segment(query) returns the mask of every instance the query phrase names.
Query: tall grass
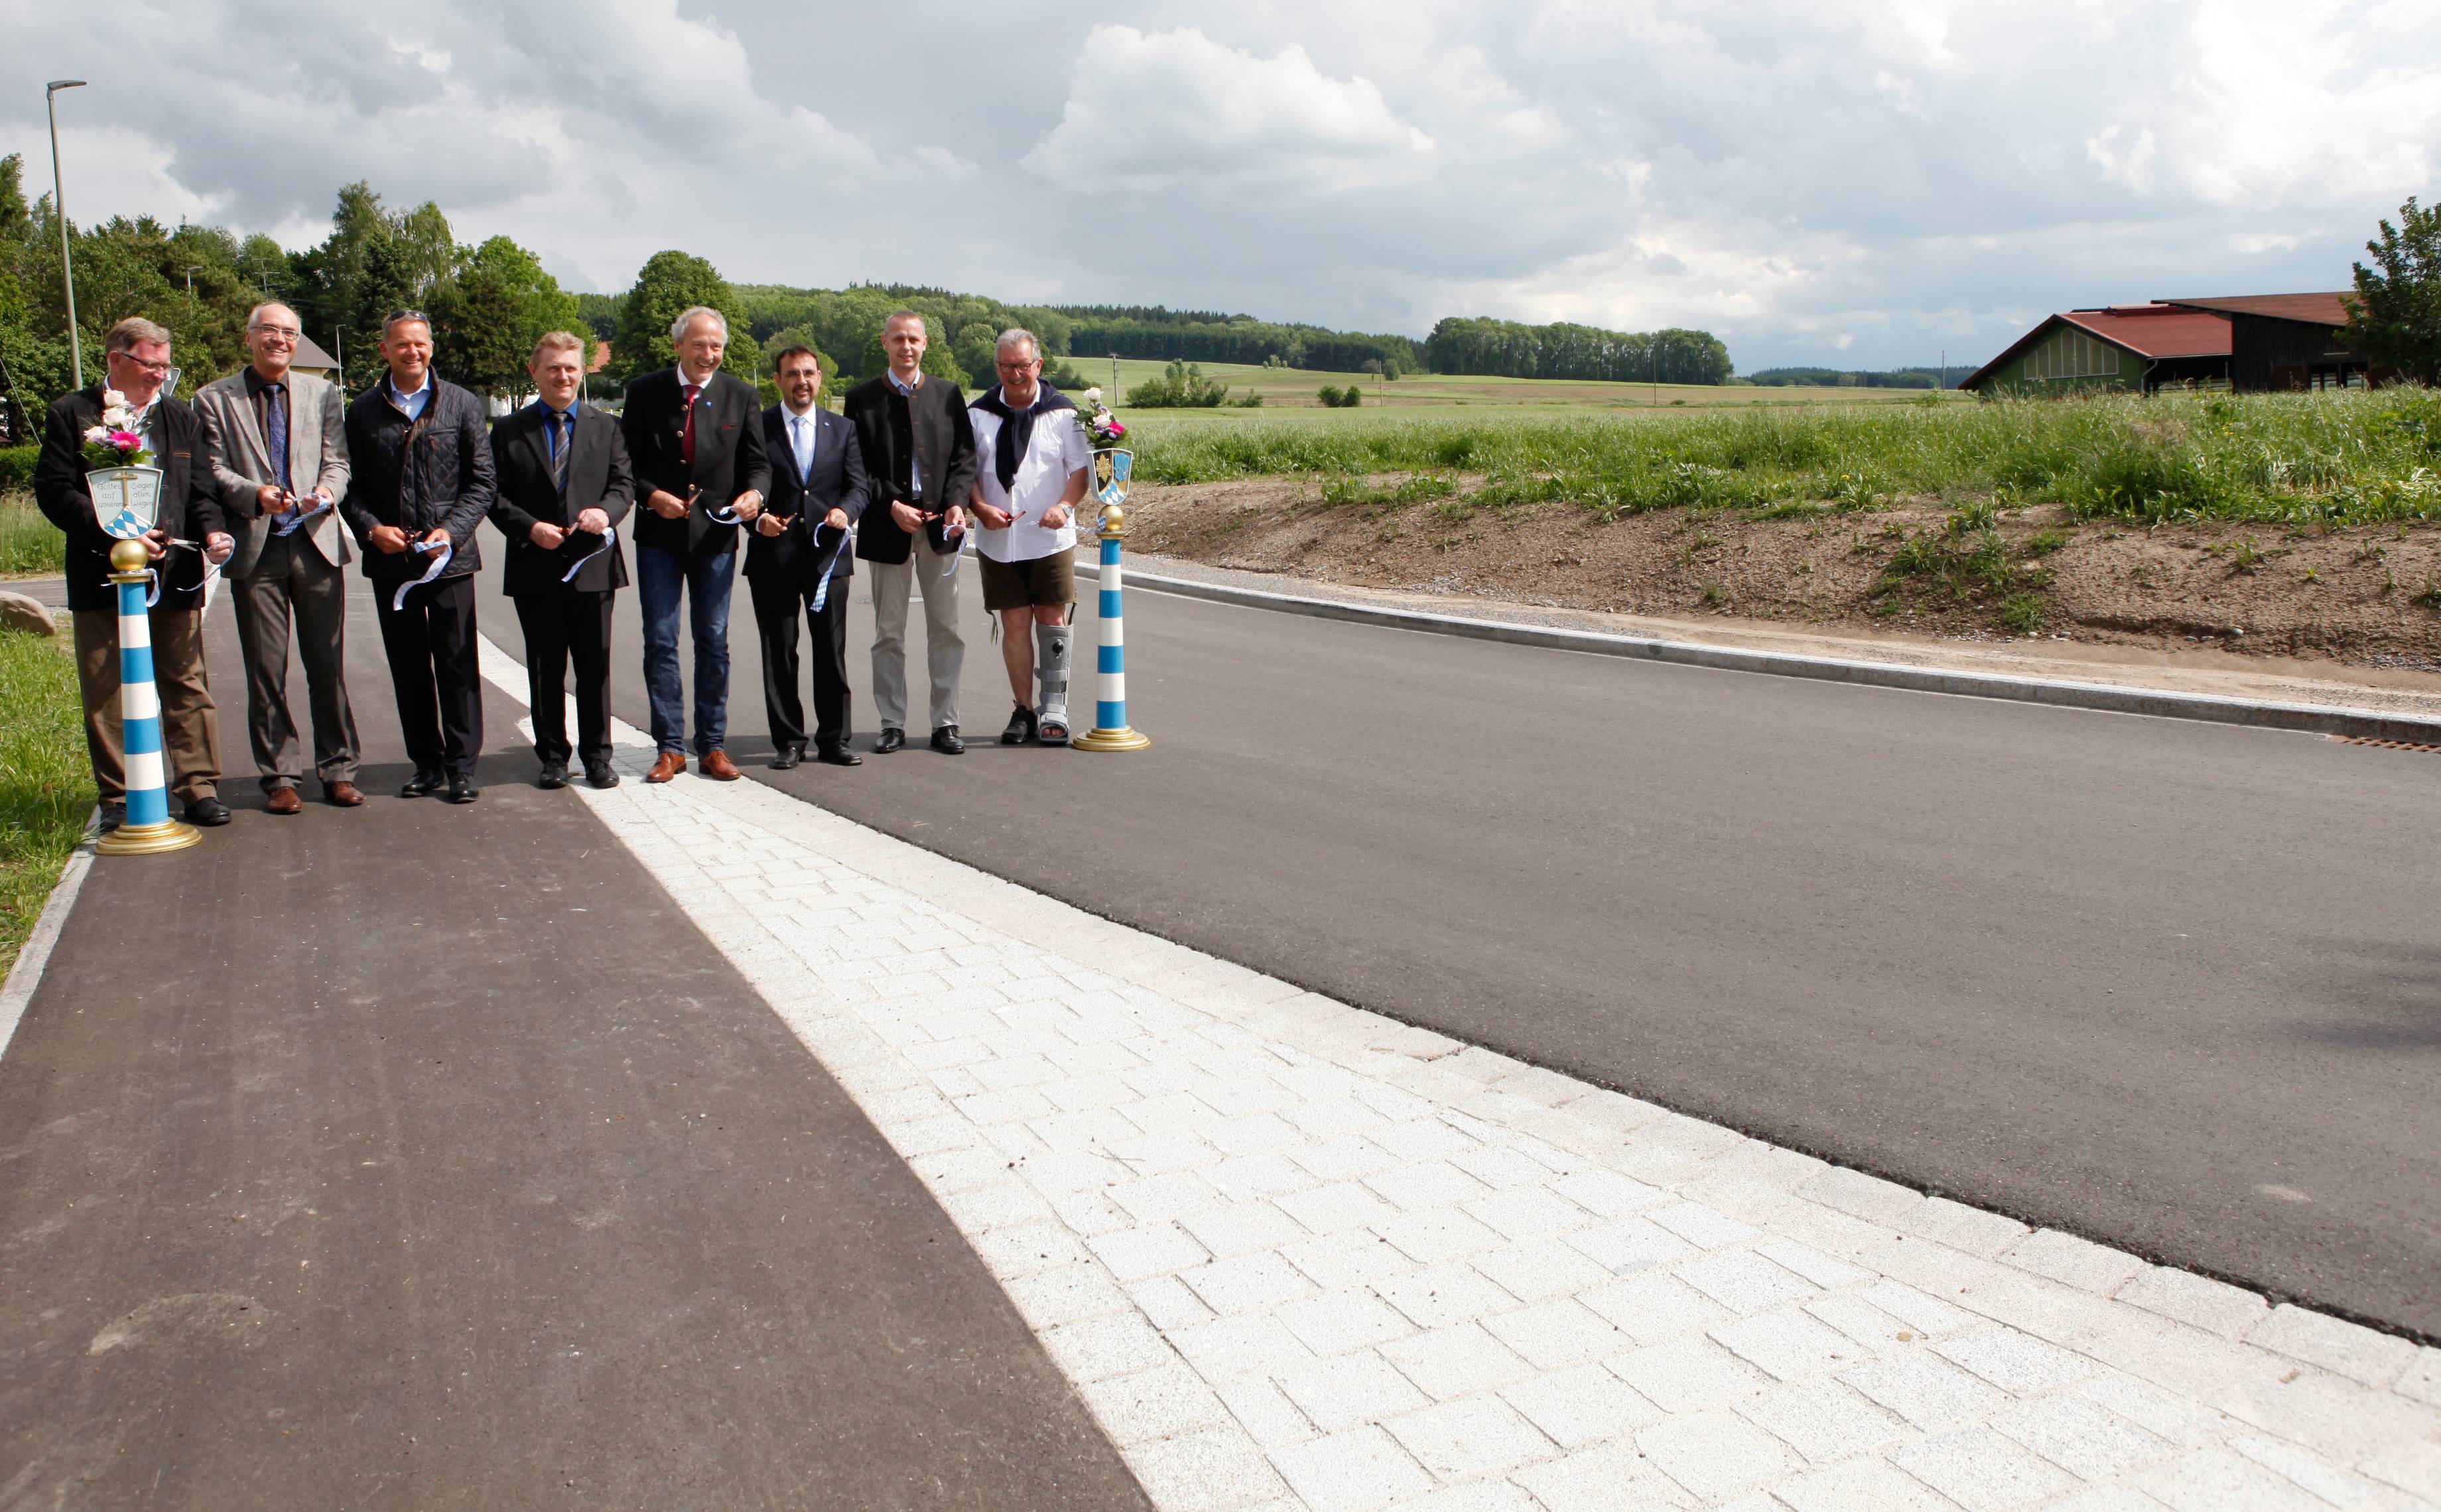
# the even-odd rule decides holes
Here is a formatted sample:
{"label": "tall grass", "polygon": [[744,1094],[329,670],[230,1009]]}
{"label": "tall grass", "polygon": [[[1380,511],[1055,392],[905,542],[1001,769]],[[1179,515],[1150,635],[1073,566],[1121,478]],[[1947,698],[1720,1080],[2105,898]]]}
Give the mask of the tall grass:
{"label": "tall grass", "polygon": [[0,578],[56,574],[64,570],[64,535],[39,512],[29,493],[0,493]]}
{"label": "tall grass", "polygon": [[97,797],[82,739],[81,711],[73,660],[63,640],[0,629],[0,977],[5,975],[31,929],[84,825]]}
{"label": "tall grass", "polygon": [[2441,521],[2441,392],[2397,387],[2316,394],[2118,396],[1802,409],[1763,408],[1628,420],[1588,419],[1477,423],[1444,419],[1178,430],[1148,438],[1137,452],[1136,476],[1151,482],[1188,482],[1269,474],[1456,470],[1489,475],[1483,503],[1564,501],[1613,514],[1670,506],[1765,507],[1812,499],[1866,508],[1896,495],[1992,495],[2063,504],[2080,517],[2349,524]]}

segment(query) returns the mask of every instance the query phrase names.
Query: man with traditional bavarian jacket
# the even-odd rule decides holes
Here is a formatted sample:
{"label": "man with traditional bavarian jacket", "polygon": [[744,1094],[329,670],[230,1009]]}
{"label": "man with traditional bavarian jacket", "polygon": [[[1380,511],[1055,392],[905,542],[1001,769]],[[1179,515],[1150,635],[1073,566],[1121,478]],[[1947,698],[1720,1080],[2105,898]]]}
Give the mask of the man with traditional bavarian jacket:
{"label": "man with traditional bavarian jacket", "polygon": [[431,326],[422,312],[403,311],[386,320],[380,350],[389,371],[350,405],[345,423],[353,482],[340,505],[375,590],[377,614],[413,774],[401,796],[424,797],[444,788],[451,802],[475,802],[474,770],[482,744],[481,691],[478,658],[474,575],[481,567],[475,531],[495,500],[495,475],[483,405],[476,395],[431,373]]}

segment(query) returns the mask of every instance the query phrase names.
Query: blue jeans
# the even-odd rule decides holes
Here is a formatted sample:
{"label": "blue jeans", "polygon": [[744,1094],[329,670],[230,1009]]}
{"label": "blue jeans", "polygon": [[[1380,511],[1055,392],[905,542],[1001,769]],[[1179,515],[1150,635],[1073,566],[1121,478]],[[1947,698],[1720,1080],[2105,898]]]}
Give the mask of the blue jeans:
{"label": "blue jeans", "polygon": [[687,749],[685,694],[678,662],[678,631],[682,589],[688,604],[695,673],[695,753],[699,757],[725,746],[729,675],[728,616],[734,578],[734,551],[689,554],[639,544],[636,549],[638,587],[642,619],[643,675],[650,706],[652,735],[660,751],[683,753]]}

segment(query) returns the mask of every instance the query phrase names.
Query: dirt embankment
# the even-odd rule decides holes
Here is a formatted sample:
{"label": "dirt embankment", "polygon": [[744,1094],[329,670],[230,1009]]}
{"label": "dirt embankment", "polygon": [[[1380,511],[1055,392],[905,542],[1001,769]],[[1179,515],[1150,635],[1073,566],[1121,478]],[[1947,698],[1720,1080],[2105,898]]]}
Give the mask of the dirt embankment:
{"label": "dirt embankment", "polygon": [[1775,518],[1745,512],[1657,511],[1609,521],[1570,504],[1484,509],[1469,502],[1470,478],[1451,497],[1401,503],[1402,476],[1335,487],[1333,502],[1315,480],[1282,477],[1138,488],[1130,498],[1131,544],[1137,549],[1243,570],[1281,573],[1357,585],[1643,615],[1713,614],[1797,624],[1992,639],[2027,636],[2164,648],[2203,646],[2371,667],[2441,671],[2441,530],[2384,527],[2291,531],[2280,527],[2076,524],[2050,505],[2001,510],[1898,499],[1869,510],[1820,510]]}

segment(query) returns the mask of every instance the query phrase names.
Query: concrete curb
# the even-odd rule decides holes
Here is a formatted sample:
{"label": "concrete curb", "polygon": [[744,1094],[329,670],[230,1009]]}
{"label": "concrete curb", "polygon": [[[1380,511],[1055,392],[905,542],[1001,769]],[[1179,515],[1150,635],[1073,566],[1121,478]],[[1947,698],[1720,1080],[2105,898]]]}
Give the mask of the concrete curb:
{"label": "concrete curb", "polygon": [[[2354,708],[2284,703],[2089,683],[2051,680],[1750,650],[1416,612],[1368,604],[1286,595],[1130,570],[1125,579],[1130,587],[1223,603],[1401,630],[1724,670],[2071,708],[2425,745],[2441,745],[2441,721]],[[1097,565],[1079,562],[1079,575],[1097,576]]]}
{"label": "concrete curb", "polygon": [[94,837],[89,834],[71,854],[55,887],[0,989],[0,1056],[5,1054],[23,1014],[40,983],[50,956],[94,858]]}

